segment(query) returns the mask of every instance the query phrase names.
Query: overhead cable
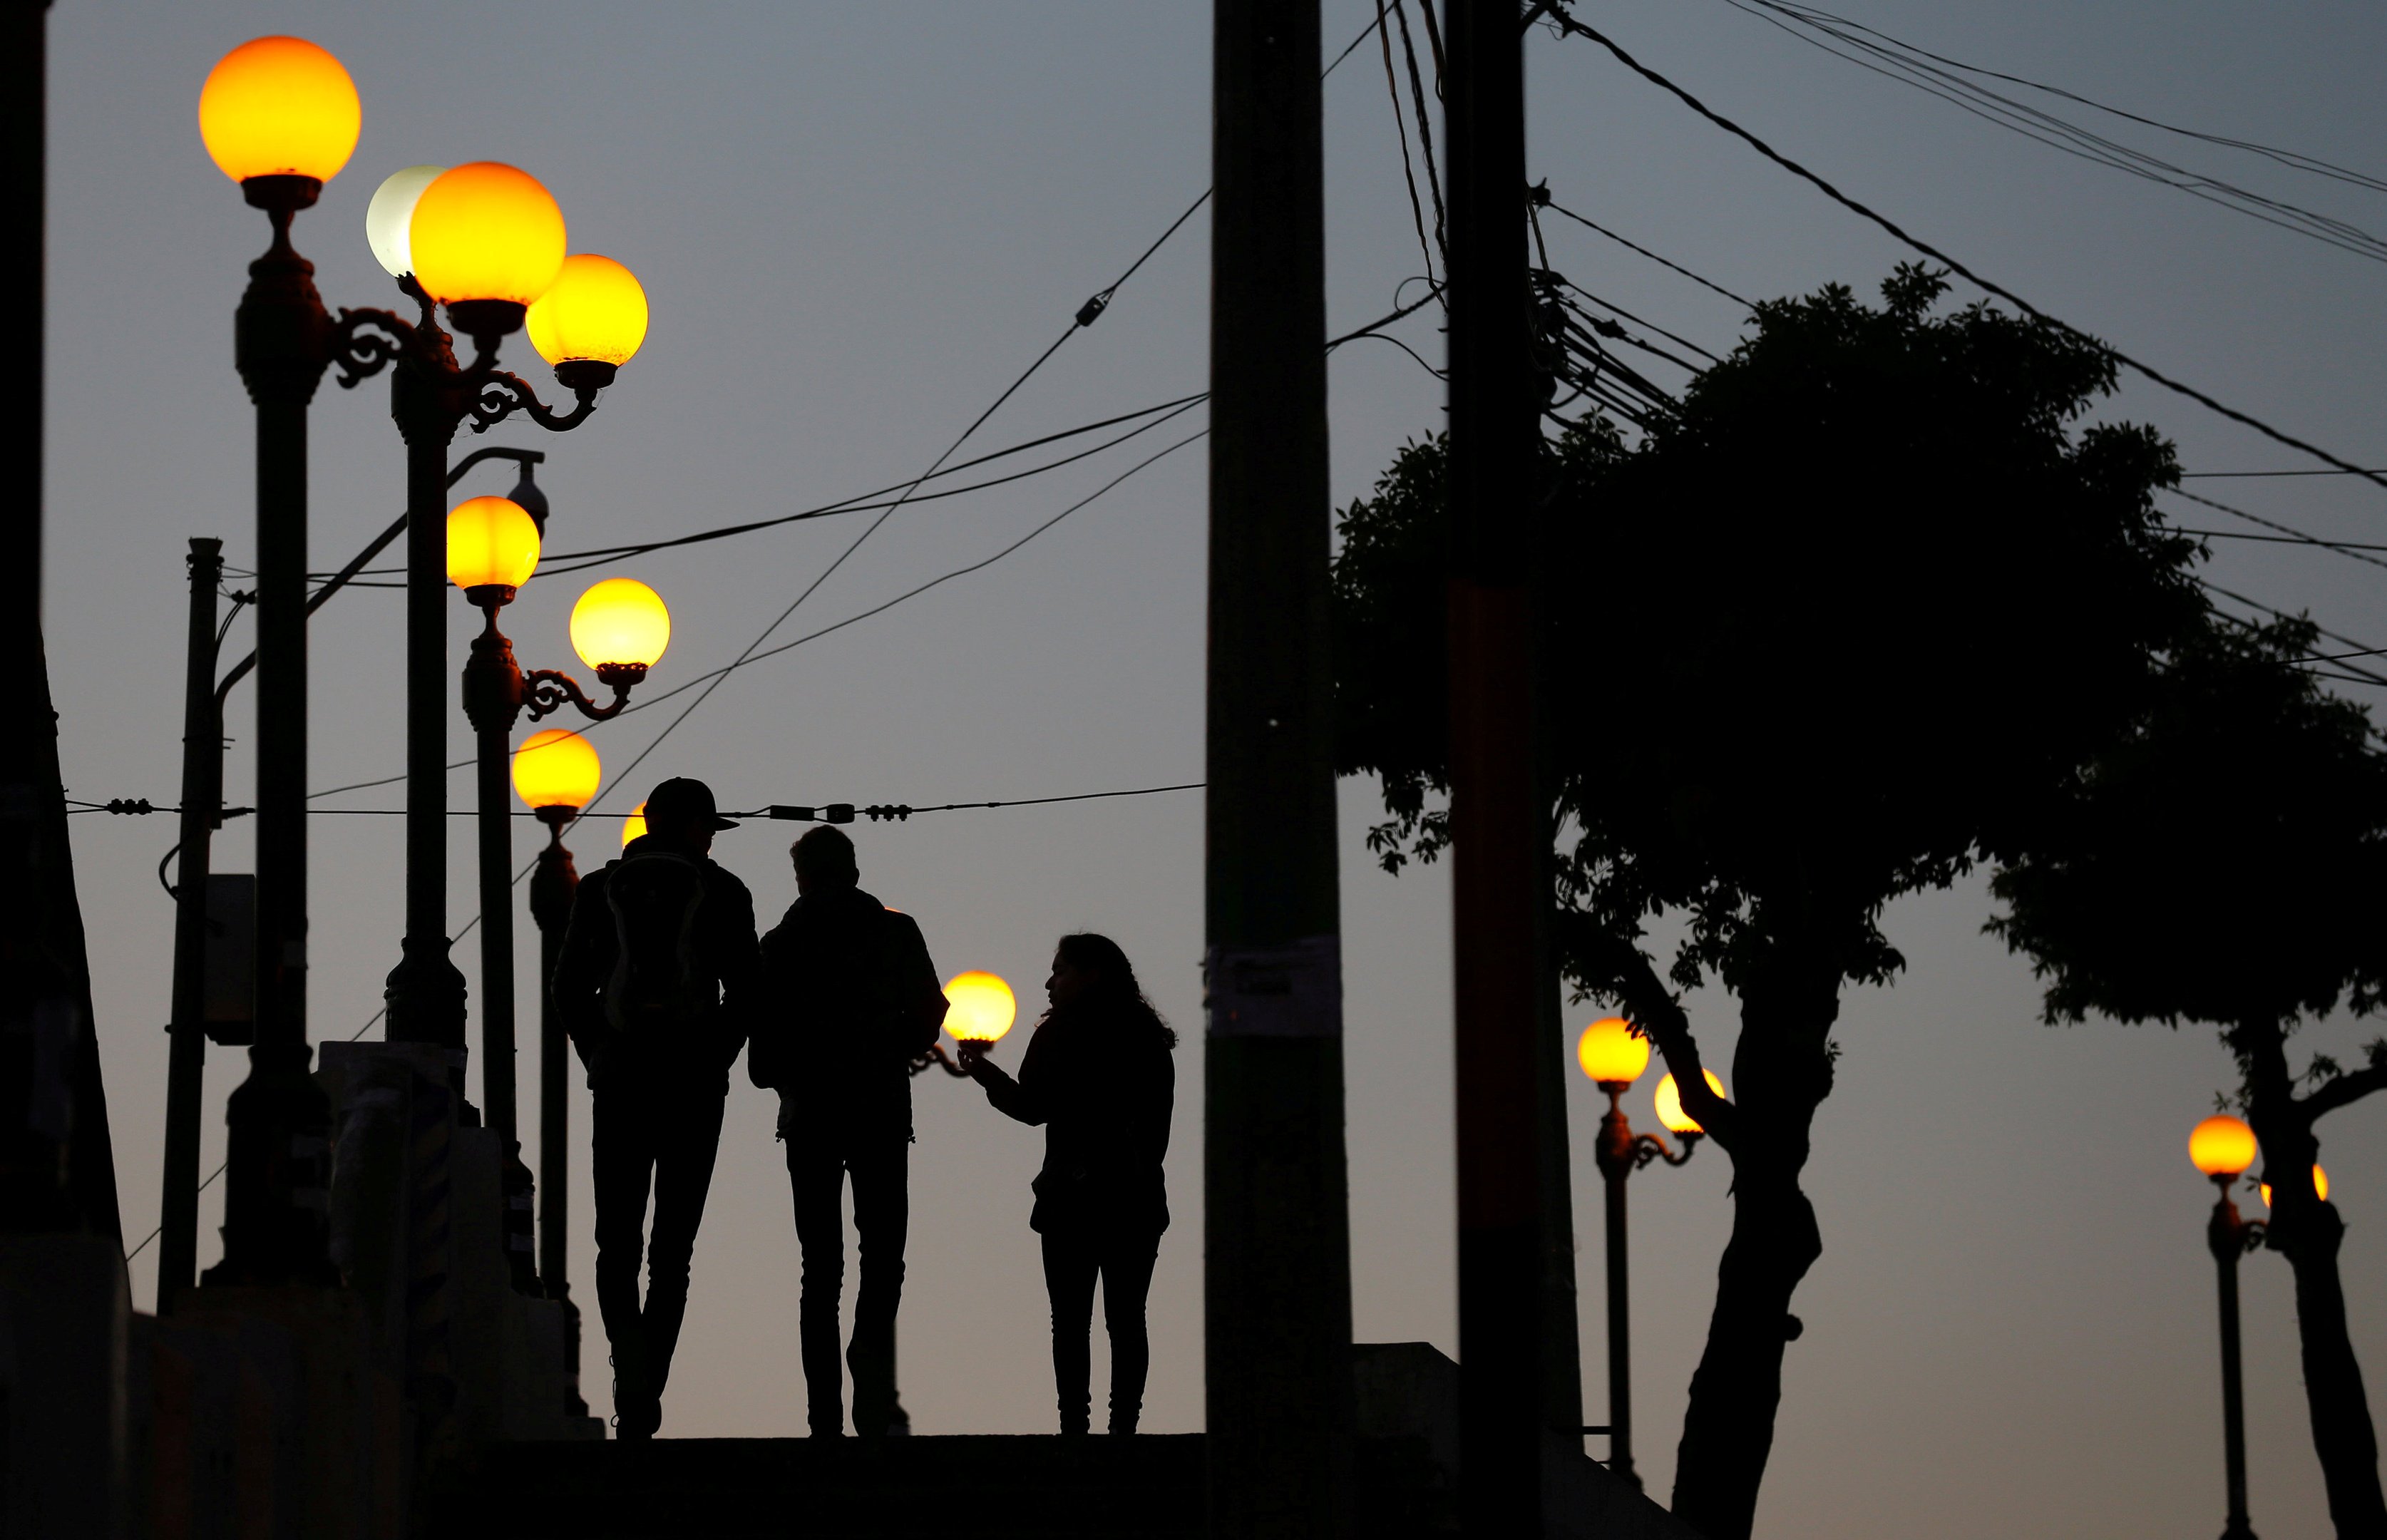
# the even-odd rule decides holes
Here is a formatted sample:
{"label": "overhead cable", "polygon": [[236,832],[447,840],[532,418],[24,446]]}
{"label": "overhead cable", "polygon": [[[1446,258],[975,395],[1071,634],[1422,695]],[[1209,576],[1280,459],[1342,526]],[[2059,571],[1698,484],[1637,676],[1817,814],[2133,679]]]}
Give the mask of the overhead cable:
{"label": "overhead cable", "polygon": [[[2349,222],[2175,164],[1963,78],[1954,69],[1983,73],[1950,60],[1953,69],[1938,67],[1941,57],[1824,11],[1774,0],[1725,0],[1730,5],[1824,52],[1942,99],[1971,114],[2064,153],[2178,190],[2216,205],[2373,260],[2387,261],[2387,241]],[[2387,189],[2356,172],[2351,179]]]}
{"label": "overhead cable", "polygon": [[1641,63],[1607,35],[1558,8],[1562,0],[1550,0],[1550,15],[1565,31],[1599,44],[1628,69],[1668,92],[1702,117],[1743,141],[1770,160],[1818,188],[1835,201],[1874,223],[1922,255],[1941,263],[1985,292],[2004,299],[2031,319],[2083,340],[2153,382],[2281,444],[2309,455],[2329,465],[2387,488],[2387,476],[2362,467],[2228,405],[2039,309],[2011,290],[1986,278],[1944,251],[1915,237],[1889,219],[1842,192],[1816,173],[1782,154],[1749,131],[1714,111],[1682,87]]}

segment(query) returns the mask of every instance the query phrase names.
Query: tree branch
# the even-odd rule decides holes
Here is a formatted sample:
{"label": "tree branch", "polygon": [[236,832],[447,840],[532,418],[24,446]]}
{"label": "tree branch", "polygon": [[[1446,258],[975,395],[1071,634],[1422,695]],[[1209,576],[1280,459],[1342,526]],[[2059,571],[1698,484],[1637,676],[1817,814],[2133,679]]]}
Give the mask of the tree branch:
{"label": "tree branch", "polygon": [[2309,1121],[2316,1121],[2327,1113],[2351,1104],[2374,1092],[2387,1089],[2387,1064],[2375,1063],[2362,1070],[2337,1075],[2301,1099],[2299,1104]]}
{"label": "tree branch", "polygon": [[1684,1110],[1728,1154],[1734,1150],[1738,1126],[1738,1109],[1708,1086],[1699,1049],[1686,1012],[1657,974],[1647,957],[1628,942],[1605,937],[1595,949],[1629,1020],[1656,1044],[1674,1079]]}

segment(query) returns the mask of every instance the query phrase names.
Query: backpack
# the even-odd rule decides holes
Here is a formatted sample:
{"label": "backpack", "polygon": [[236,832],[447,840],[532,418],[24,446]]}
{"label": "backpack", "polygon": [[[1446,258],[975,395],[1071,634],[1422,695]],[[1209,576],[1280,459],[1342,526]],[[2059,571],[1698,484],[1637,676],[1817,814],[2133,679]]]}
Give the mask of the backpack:
{"label": "backpack", "polygon": [[614,920],[617,956],[601,995],[606,1019],[617,1029],[634,1038],[652,1037],[695,1024],[717,1004],[716,985],[696,955],[705,892],[701,865],[687,856],[659,850],[630,855],[614,862],[608,875],[606,898]]}

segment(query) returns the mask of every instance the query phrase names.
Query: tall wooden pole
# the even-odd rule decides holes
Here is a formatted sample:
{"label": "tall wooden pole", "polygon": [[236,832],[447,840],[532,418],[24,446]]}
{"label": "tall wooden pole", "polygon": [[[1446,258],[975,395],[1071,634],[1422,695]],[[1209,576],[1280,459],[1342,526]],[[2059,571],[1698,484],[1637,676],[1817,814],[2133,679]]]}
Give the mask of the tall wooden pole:
{"label": "tall wooden pole", "polygon": [[1520,1535],[1537,1532],[1542,1450],[1544,1223],[1537,1109],[1544,975],[1536,951],[1546,906],[1540,880],[1546,822],[1535,801],[1530,535],[1540,453],[1527,268],[1522,39],[1514,0],[1448,0],[1446,92],[1449,208],[1449,653],[1459,1173],[1462,1521],[1469,1535]]}
{"label": "tall wooden pole", "polygon": [[1316,0],[1215,0],[1206,840],[1206,1339],[1211,1534],[1319,1540],[1348,1533],[1352,1387],[1336,839],[1328,640],[1330,508],[1327,461],[1320,29]]}
{"label": "tall wooden pole", "polygon": [[205,1012],[208,902],[212,832],[220,817],[222,740],[216,692],[217,596],[222,574],[221,540],[192,536],[188,559],[190,588],[186,639],[186,682],[169,1071],[164,1139],[160,1242],[155,1307],[159,1315],[170,1313],[180,1294],[196,1284],[203,1080],[206,1052]]}

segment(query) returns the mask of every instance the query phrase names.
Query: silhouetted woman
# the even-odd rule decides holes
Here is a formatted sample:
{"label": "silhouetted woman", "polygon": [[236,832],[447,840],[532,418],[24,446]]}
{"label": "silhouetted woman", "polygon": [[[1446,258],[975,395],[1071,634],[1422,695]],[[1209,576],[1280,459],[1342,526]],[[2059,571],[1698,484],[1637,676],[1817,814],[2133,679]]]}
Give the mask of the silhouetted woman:
{"label": "silhouetted woman", "polygon": [[961,1063],[985,1090],[991,1105],[1020,1121],[1047,1128],[1045,1161],[1035,1181],[1031,1228],[1040,1234],[1052,1315],[1055,1375],[1062,1433],[1084,1434],[1089,1429],[1092,1300],[1099,1276],[1111,1349],[1110,1433],[1131,1434],[1137,1426],[1150,1357],[1144,1310],[1160,1236],[1168,1222],[1163,1168],[1173,1107],[1175,1036],[1144,998],[1124,952],[1106,937],[1084,932],[1061,938],[1046,986],[1050,1006],[1034,1029],[1016,1080],[965,1043]]}

